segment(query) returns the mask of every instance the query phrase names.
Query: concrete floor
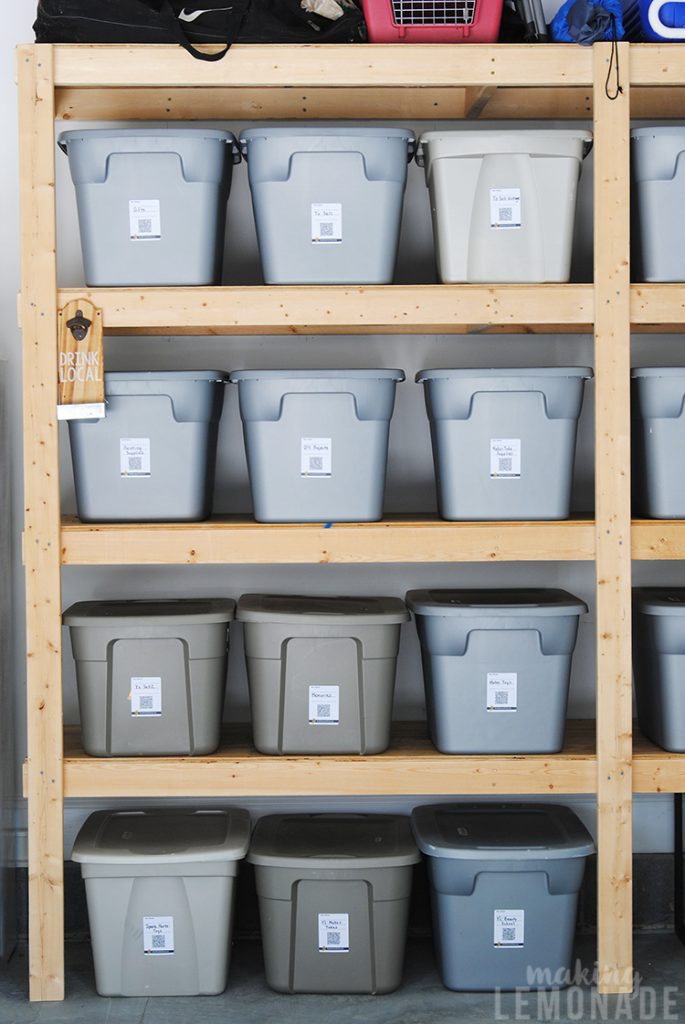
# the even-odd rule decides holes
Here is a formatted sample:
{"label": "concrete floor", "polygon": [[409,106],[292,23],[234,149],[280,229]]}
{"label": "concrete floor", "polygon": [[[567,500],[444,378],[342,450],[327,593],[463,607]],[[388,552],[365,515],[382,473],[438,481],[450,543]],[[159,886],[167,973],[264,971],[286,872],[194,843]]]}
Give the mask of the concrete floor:
{"label": "concrete floor", "polygon": [[520,992],[499,995],[450,992],[442,987],[435,965],[432,948],[428,942],[410,942],[407,953],[404,984],[396,993],[375,997],[279,995],[270,991],[264,984],[259,944],[245,941],[235,946],[228,987],[221,997],[104,999],[95,994],[89,945],[71,942],[67,948],[67,998],[64,1003],[29,1004],[27,997],[27,958],[25,945],[21,945],[8,964],[0,968],[0,1024],[180,1024],[265,1024],[274,1020],[281,1024],[458,1024],[463,1021],[553,1021],[563,1024],[572,1021],[685,1021],[685,948],[671,934],[638,934],[635,944],[635,966],[640,983],[633,997],[607,997],[601,1001],[588,985],[594,959],[594,940],[581,938],[575,951],[587,973],[578,986],[555,993]]}

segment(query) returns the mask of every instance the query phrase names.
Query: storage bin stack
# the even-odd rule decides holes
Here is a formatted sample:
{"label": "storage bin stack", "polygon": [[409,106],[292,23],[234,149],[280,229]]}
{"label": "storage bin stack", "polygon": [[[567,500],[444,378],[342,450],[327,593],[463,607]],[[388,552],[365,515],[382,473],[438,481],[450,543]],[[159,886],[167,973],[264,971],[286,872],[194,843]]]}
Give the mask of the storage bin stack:
{"label": "storage bin stack", "polygon": [[592,838],[577,817],[566,807],[529,804],[472,804],[425,805],[412,811],[412,828],[421,852],[426,853],[432,900],[435,944],[443,983],[452,990],[473,990],[558,988],[570,984],[577,901],[587,858],[595,851]]}
{"label": "storage bin stack", "polygon": [[81,864],[86,891],[97,992],[104,996],[159,996],[219,994],[226,987],[231,948],[235,881],[240,860],[246,855],[250,836],[250,819],[246,811],[234,808],[225,810],[97,812],[89,817],[76,838],[71,859]]}
{"label": "storage bin stack", "polygon": [[646,736],[663,749],[679,753],[685,752],[685,689],[683,685],[685,666],[685,588],[643,587],[633,590],[633,658],[634,680],[638,718],[640,729]]}
{"label": "storage bin stack", "polygon": [[303,814],[266,816],[256,824],[247,861],[255,865],[266,979],[270,987],[281,992],[339,993],[382,993],[394,990],[401,984],[413,866],[420,858],[406,818],[390,815]]}

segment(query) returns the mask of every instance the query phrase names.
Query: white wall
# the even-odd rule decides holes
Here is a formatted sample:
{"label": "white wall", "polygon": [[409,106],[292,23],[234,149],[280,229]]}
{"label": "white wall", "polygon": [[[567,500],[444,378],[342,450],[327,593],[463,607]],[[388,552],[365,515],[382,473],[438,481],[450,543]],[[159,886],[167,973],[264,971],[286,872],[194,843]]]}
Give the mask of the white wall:
{"label": "white wall", "polygon": [[[432,511],[435,507],[430,441],[421,388],[412,382],[415,371],[429,365],[593,365],[593,344],[589,336],[475,335],[464,337],[297,337],[107,339],[106,361],[109,368],[236,368],[248,366],[402,366],[408,381],[399,387],[391,438],[386,505],[389,511]],[[256,590],[315,593],[402,594],[411,587],[423,585],[450,586],[563,586],[584,599],[591,611],[582,619],[574,665],[569,713],[588,718],[594,714],[594,607],[592,566],[582,563],[527,563],[496,565],[193,567],[69,569],[64,572],[63,605],[88,598],[179,595],[237,595]],[[16,293],[19,281],[15,92],[12,71],[12,43],[32,40],[33,0],[22,0],[6,9],[1,58],[0,114],[5,131],[4,159],[0,165],[0,197],[5,240],[0,252],[0,356],[9,362],[8,414],[14,454],[14,510],[17,524],[21,520],[20,447],[20,336],[16,326]],[[423,171],[411,164],[398,270],[398,281],[433,281],[432,234]],[[233,283],[256,283],[260,278],[245,165],[236,168],[229,209],[225,281]],[[242,511],[250,504],[236,393],[229,387],[221,429],[215,510]],[[73,192],[65,156],[57,154],[59,280],[62,285],[78,285],[83,279]],[[399,666],[395,717],[423,717],[424,707],[418,647],[412,626],[404,630]],[[639,798],[636,810],[637,849],[668,850],[671,843],[669,798]],[[592,447],[593,387],[589,385],[582,416],[574,484],[574,508],[592,509],[593,480]],[[592,272],[592,160],[588,159],[581,184],[573,278],[588,281]],[[12,570],[17,604],[14,674],[18,696],[17,735],[20,757],[24,751],[23,586],[18,558],[18,525]],[[240,634],[234,629],[226,717],[245,720],[248,711]],[[69,641],[65,632],[65,714],[68,722],[78,721],[73,665]],[[65,511],[73,510],[73,488],[65,429],[62,484]],[[67,808],[67,844],[92,805],[73,801]],[[590,825],[594,817],[594,800],[583,798],[572,802]],[[251,806],[260,812],[275,801],[252,801]],[[656,579],[648,567],[639,567],[646,579]],[[411,806],[408,801],[393,801],[393,806]],[[680,568],[670,570],[677,581]],[[646,362],[654,355],[645,348]],[[427,122],[416,129],[436,127]]]}

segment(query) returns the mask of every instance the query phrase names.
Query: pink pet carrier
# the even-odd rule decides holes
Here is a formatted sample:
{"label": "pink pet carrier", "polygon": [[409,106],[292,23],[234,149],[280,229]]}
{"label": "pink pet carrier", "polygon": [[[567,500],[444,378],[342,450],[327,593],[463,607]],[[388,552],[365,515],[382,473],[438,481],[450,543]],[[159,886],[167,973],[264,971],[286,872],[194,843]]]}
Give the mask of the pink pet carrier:
{"label": "pink pet carrier", "polygon": [[449,43],[464,42],[485,43],[497,41],[502,11],[502,0],[363,0],[364,14],[368,29],[369,41],[373,43],[403,42],[424,43]]}

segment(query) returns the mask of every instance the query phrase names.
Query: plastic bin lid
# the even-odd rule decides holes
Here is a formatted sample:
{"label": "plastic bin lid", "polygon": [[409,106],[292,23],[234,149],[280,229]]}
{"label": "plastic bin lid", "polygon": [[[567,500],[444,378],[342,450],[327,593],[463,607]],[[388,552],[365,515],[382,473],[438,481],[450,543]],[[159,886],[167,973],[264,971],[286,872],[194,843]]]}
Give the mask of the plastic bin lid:
{"label": "plastic bin lid", "polygon": [[227,623],[235,618],[235,600],[217,599],[126,600],[78,602],[69,607],[63,614],[63,623],[68,626],[87,626],[91,627],[116,625],[131,626],[144,621],[145,625],[175,625],[205,623]]}
{"label": "plastic bin lid", "polygon": [[229,373],[218,370],[195,370],[161,371],[105,371],[105,385],[109,382],[115,383],[122,382],[181,382],[204,381],[225,382],[229,381]]}
{"label": "plastic bin lid", "polygon": [[275,622],[314,625],[381,625],[405,622],[410,618],[404,602],[397,598],[375,597],[322,597],[248,594],[242,596],[238,602],[236,618],[244,622]]}
{"label": "plastic bin lid", "polygon": [[461,368],[455,369],[445,368],[425,369],[420,371],[416,374],[415,381],[419,383],[429,380],[446,378],[451,379],[510,378],[564,378],[568,377],[590,379],[594,376],[591,367],[543,367],[519,368]]}
{"label": "plastic bin lid", "polygon": [[484,860],[542,860],[587,856],[594,852],[594,843],[588,831],[572,811],[565,806],[534,804],[465,803],[427,805],[414,808],[411,817],[412,829],[420,850],[429,856],[453,859]]}
{"label": "plastic bin lid", "polygon": [[635,379],[644,378],[681,378],[685,377],[685,367],[676,367],[671,366],[667,367],[644,367],[631,369],[631,377]]}
{"label": "plastic bin lid", "polygon": [[250,837],[250,819],[247,811],[237,808],[229,809],[177,810],[100,811],[91,815],[80,830],[73,847],[72,860],[80,863],[165,864],[176,862],[221,862],[238,860],[246,855]]}
{"label": "plastic bin lid", "polygon": [[259,139],[282,138],[305,138],[314,139],[320,137],[347,137],[386,138],[402,139],[413,142],[415,138],[415,133],[409,129],[398,127],[370,126],[337,126],[295,127],[275,127],[251,128],[243,130],[240,134],[240,144]]}
{"label": "plastic bin lid", "polygon": [[668,136],[678,136],[685,139],[685,126],[681,125],[671,125],[667,126],[656,126],[631,129],[631,138],[635,139],[655,136],[659,135]]}
{"label": "plastic bin lid", "polygon": [[484,615],[529,616],[533,613],[542,617],[574,614],[579,615],[588,610],[586,603],[561,589],[503,589],[471,590],[424,589],[409,591],[406,595],[406,603],[415,614],[438,616],[480,617]]}
{"label": "plastic bin lid", "polygon": [[685,616],[685,588],[653,587],[638,587],[633,589],[633,600],[642,613],[658,616]]}
{"label": "plastic bin lid", "polygon": [[238,383],[243,381],[262,380],[338,379],[342,380],[387,379],[397,381],[405,381],[404,371],[400,369],[373,368],[370,369],[247,369],[230,372],[229,378],[232,383]]}
{"label": "plastic bin lid", "polygon": [[109,129],[92,129],[70,130],[61,132],[58,138],[58,144],[63,147],[74,141],[88,141],[92,139],[150,138],[200,138],[230,142],[237,146],[236,137],[231,131],[213,128],[195,127],[160,127]]}
{"label": "plastic bin lid", "polygon": [[308,868],[325,870],[336,869],[394,867],[409,865],[420,861],[420,855],[413,840],[408,817],[380,814],[325,814],[308,814],[272,815],[260,819],[254,831],[248,857],[249,862],[258,865],[276,867],[291,867],[305,862]]}

